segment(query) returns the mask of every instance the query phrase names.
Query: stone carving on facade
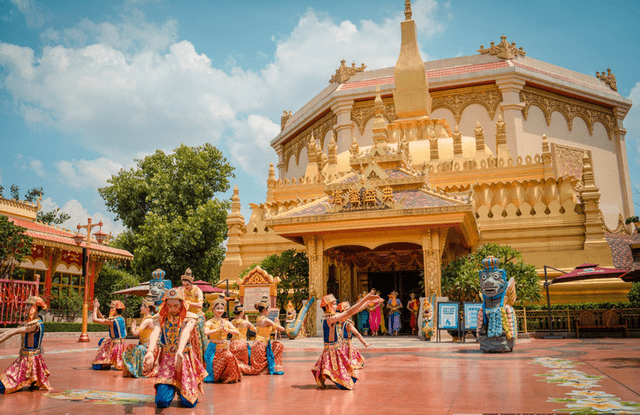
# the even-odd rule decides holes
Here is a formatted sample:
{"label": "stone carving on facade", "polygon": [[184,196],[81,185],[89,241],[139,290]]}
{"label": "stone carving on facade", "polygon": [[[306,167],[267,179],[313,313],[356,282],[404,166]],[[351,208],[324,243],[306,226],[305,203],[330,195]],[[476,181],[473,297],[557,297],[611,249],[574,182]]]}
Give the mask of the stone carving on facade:
{"label": "stone carving on facade", "polygon": [[332,112],[330,111],[284,145],[284,167],[287,172],[291,156],[295,156],[297,165],[299,163],[299,159],[302,149],[306,148],[312,133],[314,137],[318,137],[320,142],[320,149],[324,148],[324,142],[326,133],[334,128],[337,122],[337,116]]}
{"label": "stone carving on facade", "polygon": [[467,87],[435,92],[431,94],[433,99],[432,108],[432,112],[441,108],[445,108],[451,111],[457,124],[461,124],[461,118],[464,111],[469,105],[476,104],[483,106],[487,111],[491,119],[493,119],[501,101],[502,103],[502,96],[497,86],[493,85],[483,86]]}
{"label": "stone carving on facade", "polygon": [[[375,116],[374,104],[374,100],[368,100],[364,101],[355,102],[351,112],[351,120],[355,122],[359,129],[361,135],[364,134],[364,130],[368,121]],[[396,120],[397,116],[395,112],[395,108],[392,98],[383,99],[384,109],[383,117],[390,123]]]}
{"label": "stone carving on facade", "polygon": [[526,86],[520,93],[520,99],[525,105],[522,110],[523,115],[526,121],[531,106],[537,106],[544,114],[547,125],[551,126],[551,115],[556,111],[561,113],[564,117],[567,123],[570,132],[572,129],[574,117],[580,117],[585,121],[590,135],[593,135],[594,124],[599,121],[605,128],[611,140],[617,125],[615,115],[611,109],[598,105],[589,103],[550,92],[540,90]]}
{"label": "stone carving on facade", "polygon": [[293,112],[284,110],[283,113],[283,115],[281,117],[281,131],[284,130],[285,127],[287,122],[292,115],[292,113]]}
{"label": "stone carving on facade", "polygon": [[596,77],[601,80],[605,82],[609,87],[615,91],[617,91],[616,77],[615,76],[611,71],[608,67],[606,75],[604,71],[601,74],[600,72],[596,72]]}
{"label": "stone carving on facade", "polygon": [[346,62],[343,58],[340,65],[333,76],[330,78],[329,83],[337,82],[337,83],[341,84],[347,81],[358,72],[363,72],[366,68],[366,66],[363,62],[360,67],[356,67],[355,61],[350,67],[346,66]]}
{"label": "stone carving on facade", "polygon": [[555,163],[555,173],[556,177],[567,177],[572,176],[579,179],[582,175],[583,161],[583,157],[586,151],[590,157],[590,152],[582,149],[552,143],[553,159]]}
{"label": "stone carving on facade", "polygon": [[424,260],[424,269],[426,273],[426,288],[425,286],[426,295],[429,296],[433,294],[439,295],[439,283],[440,276],[438,270],[439,263],[440,259],[438,254],[436,250],[423,250]]}
{"label": "stone carving on facade", "polygon": [[492,41],[490,45],[490,48],[486,49],[481,45],[478,51],[481,54],[489,54],[494,55],[502,59],[512,59],[518,56],[523,56],[527,54],[522,47],[518,48],[515,46],[515,42],[510,44],[506,41],[507,37],[505,36],[501,36],[501,42],[497,45]]}
{"label": "stone carving on facade", "polygon": [[354,266],[357,272],[385,272],[397,270],[398,271],[414,271],[423,269],[423,258],[420,251],[399,251],[375,252],[371,251],[367,252],[350,253],[346,254],[338,249],[334,248],[327,251],[326,256],[329,262],[337,267],[340,266],[344,268],[349,272],[351,264]]}

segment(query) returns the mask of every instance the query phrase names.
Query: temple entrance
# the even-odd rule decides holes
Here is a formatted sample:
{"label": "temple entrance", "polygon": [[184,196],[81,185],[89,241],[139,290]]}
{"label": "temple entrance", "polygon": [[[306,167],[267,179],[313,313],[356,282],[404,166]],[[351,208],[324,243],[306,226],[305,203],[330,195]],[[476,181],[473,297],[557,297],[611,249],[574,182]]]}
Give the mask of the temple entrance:
{"label": "temple entrance", "polygon": [[[423,288],[419,285],[423,278],[423,271],[394,271],[390,272],[368,272],[368,285],[369,289],[376,289],[380,291],[382,296],[385,300],[385,306],[390,292],[395,291],[398,293],[398,297],[402,303],[401,322],[402,326],[400,332],[402,334],[411,334],[410,320],[411,316],[410,312],[406,307],[410,299],[410,293],[414,292],[417,298],[423,295]],[[385,326],[387,323],[387,311],[385,307],[384,311],[385,319]]]}

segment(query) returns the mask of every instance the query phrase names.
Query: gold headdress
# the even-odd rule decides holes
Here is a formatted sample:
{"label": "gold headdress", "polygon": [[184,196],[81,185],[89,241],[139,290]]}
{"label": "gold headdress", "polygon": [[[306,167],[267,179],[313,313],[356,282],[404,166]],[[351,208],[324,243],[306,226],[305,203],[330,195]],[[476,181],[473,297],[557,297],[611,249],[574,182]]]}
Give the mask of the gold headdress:
{"label": "gold headdress", "polygon": [[193,283],[194,279],[192,275],[192,272],[190,268],[187,268],[184,275],[181,276],[181,280],[187,280]]}
{"label": "gold headdress", "polygon": [[350,308],[350,304],[348,301],[344,301],[340,303],[339,303],[336,308],[336,311],[341,312],[343,312],[349,309]]}
{"label": "gold headdress", "polygon": [[215,308],[216,305],[221,304],[224,306],[226,306],[226,298],[225,294],[221,293],[212,303],[211,305],[211,309]]}
{"label": "gold headdress", "polygon": [[41,309],[45,310],[47,309],[47,305],[43,299],[41,297],[37,296],[29,296],[25,302],[26,305],[36,306],[41,307]]}
{"label": "gold headdress", "polygon": [[270,304],[269,297],[267,296],[262,296],[262,297],[261,301],[255,304],[255,308],[257,309],[260,307],[269,308]]}
{"label": "gold headdress", "polygon": [[113,308],[123,310],[125,309],[125,306],[121,301],[117,300],[113,300],[110,304],[110,308]]}

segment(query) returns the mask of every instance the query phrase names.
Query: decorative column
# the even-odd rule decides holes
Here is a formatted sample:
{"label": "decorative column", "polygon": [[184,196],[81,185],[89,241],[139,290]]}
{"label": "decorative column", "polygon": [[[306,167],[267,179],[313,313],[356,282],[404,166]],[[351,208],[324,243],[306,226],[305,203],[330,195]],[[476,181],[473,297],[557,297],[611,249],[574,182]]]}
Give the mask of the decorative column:
{"label": "decorative column", "polygon": [[324,267],[323,258],[324,254],[323,243],[323,239],[316,235],[304,238],[306,250],[309,261],[309,295],[316,297],[316,306],[310,308],[308,312],[309,316],[307,319],[307,333],[315,333],[316,336],[322,336],[322,326],[319,319],[322,317],[322,310],[318,309],[321,298],[326,294],[326,285],[324,275]]}
{"label": "decorative column", "polygon": [[351,111],[353,107],[354,100],[352,99],[347,100],[340,100],[334,103],[331,108],[332,112],[336,115],[336,125],[333,127],[336,134],[336,145],[339,153],[347,149],[351,142],[353,123],[351,119]]}
{"label": "decorative column", "polygon": [[424,275],[425,293],[428,298],[433,294],[437,296],[441,296],[441,259],[440,238],[440,234],[438,230],[428,230],[423,231],[422,238],[422,242],[424,269]]}
{"label": "decorative column", "polygon": [[278,177],[280,180],[284,180],[285,176],[285,171],[284,150],[284,146],[281,144],[275,148],[276,153],[278,156],[278,162],[277,166],[278,170]]}
{"label": "decorative column", "polygon": [[234,279],[242,272],[243,263],[240,250],[241,238],[246,231],[244,218],[240,212],[241,208],[238,186],[236,185],[233,192],[231,207],[231,213],[228,214],[226,222],[228,230],[227,252],[220,271],[221,279]]}
{"label": "decorative column", "polygon": [[543,134],[542,141],[542,151],[541,155],[543,164],[543,173],[545,178],[553,178],[554,174],[552,162],[552,155],[549,144],[546,134]]}
{"label": "decorative column", "polygon": [[607,245],[604,235],[604,225],[602,215],[599,206],[600,192],[594,181],[594,176],[590,158],[586,152],[583,159],[582,181],[584,186],[580,195],[580,199],[583,205],[583,209],[585,217],[585,239],[584,246],[585,250],[594,247],[599,247],[599,245]]}
{"label": "decorative column", "polygon": [[631,216],[634,211],[633,203],[631,182],[630,180],[628,163],[625,140],[626,134],[626,130],[623,126],[623,120],[626,114],[626,111],[620,108],[616,107],[614,111],[617,123],[614,132],[614,138],[616,145],[617,163],[620,180],[622,185],[623,209],[622,215],[625,219]]}
{"label": "decorative column", "polygon": [[524,105],[520,100],[520,94],[525,84],[525,80],[510,76],[502,79],[496,79],[496,83],[502,95],[502,101],[500,105],[504,119],[506,136],[510,154],[515,158],[520,155],[525,156],[524,154],[518,154],[518,148],[517,141],[518,137],[522,137],[524,118],[522,112]]}
{"label": "decorative column", "polygon": [[275,201],[274,192],[276,186],[275,171],[273,163],[270,163],[268,174],[267,185],[267,196],[266,201],[267,203]]}

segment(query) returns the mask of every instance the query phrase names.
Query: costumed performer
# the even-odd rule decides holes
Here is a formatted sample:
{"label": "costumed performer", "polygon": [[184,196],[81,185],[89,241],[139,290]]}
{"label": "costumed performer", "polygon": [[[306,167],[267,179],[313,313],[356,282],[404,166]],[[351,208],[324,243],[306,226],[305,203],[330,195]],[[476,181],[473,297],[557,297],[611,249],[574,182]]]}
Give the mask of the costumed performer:
{"label": "costumed performer", "polygon": [[[341,338],[342,345],[341,347],[344,353],[351,362],[355,370],[356,369],[361,369],[364,365],[364,358],[352,344],[350,339],[355,335],[365,348],[369,347],[370,343],[366,342],[362,336],[357,330],[351,319],[346,319],[342,325],[341,329],[342,339]],[[341,313],[349,309],[351,304],[347,301],[345,301],[338,304],[336,311]]]}
{"label": "costumed performer", "polygon": [[410,325],[412,329],[412,334],[418,334],[418,315],[420,307],[419,301],[415,298],[416,296],[414,292],[410,292],[410,300],[407,305],[407,307],[411,313]]}
{"label": "costumed performer", "polygon": [[[387,334],[388,332],[386,327],[384,309],[385,311],[384,299],[378,306],[380,309],[381,318],[380,327],[380,333],[383,334]],[[375,290],[375,294],[381,297],[381,293],[379,290]]]}
{"label": "costumed performer", "polygon": [[255,324],[256,330],[256,338],[251,348],[251,370],[246,374],[251,375],[256,375],[261,373],[267,368],[270,375],[280,375],[284,374],[282,363],[282,356],[284,347],[281,342],[276,340],[272,341],[269,339],[273,330],[285,331],[284,327],[268,318],[269,308],[270,304],[268,296],[263,296],[261,301],[254,306],[260,313]]}
{"label": "costumed performer", "polygon": [[352,389],[354,384],[358,378],[356,371],[351,362],[341,348],[337,323],[345,320],[365,308],[369,302],[380,302],[383,300],[372,292],[368,294],[347,310],[341,313],[336,313],[336,308],[337,302],[334,296],[330,294],[323,297],[320,304],[325,313],[322,322],[323,326],[324,348],[322,353],[312,369],[311,370],[319,387],[324,388],[326,379],[333,381],[340,389]]}
{"label": "costumed performer", "polygon": [[123,342],[127,335],[126,330],[125,321],[122,315],[125,308],[124,304],[120,301],[114,299],[110,304],[110,308],[109,317],[105,319],[99,311],[100,304],[98,300],[94,298],[93,322],[98,324],[109,325],[109,339],[104,338],[99,341],[99,349],[92,363],[92,369],[97,370],[109,370],[113,364],[117,370],[123,370],[123,362],[122,357],[125,350],[126,346]]}
{"label": "costumed performer", "polygon": [[207,347],[208,341],[206,336],[204,333],[204,326],[205,318],[203,310],[204,298],[202,290],[193,284],[194,280],[191,269],[187,268],[184,275],[181,276],[182,289],[183,289],[185,297],[185,304],[187,305],[188,311],[198,316],[196,323],[196,331],[199,341],[198,349],[199,349],[198,357],[204,362],[204,353]]}
{"label": "costumed performer", "polygon": [[229,350],[233,353],[237,360],[241,373],[245,374],[251,372],[250,364],[251,348],[247,340],[247,333],[249,329],[255,332],[256,330],[255,326],[246,318],[243,304],[239,303],[234,306],[234,313],[236,317],[232,322],[233,326],[238,330],[238,334],[232,334]]}
{"label": "costumed performer", "polygon": [[0,336],[0,343],[17,334],[21,334],[20,355],[0,376],[0,394],[7,394],[15,392],[25,387],[31,390],[39,389],[52,390],[49,380],[50,373],[43,359],[41,347],[44,330],[42,318],[37,314],[48,306],[39,296],[29,296],[25,303],[25,309],[27,316],[27,323],[16,328],[7,331]]}
{"label": "costumed performer", "polygon": [[184,300],[184,292],[180,289],[173,288],[166,291],[163,304],[155,320],[155,325],[149,340],[148,349],[144,358],[144,372],[152,370],[155,361],[154,354],[157,346],[161,347],[158,359],[159,363],[158,374],[155,381],[156,396],[155,403],[158,408],[165,408],[170,405],[177,390],[181,406],[191,408],[196,406],[199,393],[204,393],[203,379],[208,375],[199,358],[193,356],[192,344],[199,342],[195,330],[197,315],[187,312]]}
{"label": "costumed performer", "polygon": [[[357,313],[358,326],[358,330],[362,332],[364,335],[368,335],[370,327],[369,324],[369,313],[365,306],[364,309]],[[357,303],[358,302],[368,293],[364,292],[359,295]]]}
{"label": "costumed performer", "polygon": [[227,336],[230,332],[233,335],[239,335],[239,332],[230,321],[221,318],[225,312],[226,301],[224,295],[220,295],[212,304],[212,310],[215,316],[206,322],[204,328],[205,335],[209,336],[209,343],[205,353],[205,362],[208,375],[203,381],[207,383],[235,383],[241,381],[242,376],[236,357],[228,350]]}
{"label": "costumed performer", "polygon": [[[126,349],[123,354],[123,377],[134,377],[138,378],[146,376],[143,371],[144,357],[148,349],[148,344],[149,338],[153,330],[155,324],[153,315],[156,311],[154,301],[150,296],[142,299],[140,310],[142,318],[139,328],[134,320],[131,326],[131,332],[134,336],[139,337],[139,343],[134,347]],[[154,365],[153,371],[147,375],[154,378],[157,374],[157,365]]]}
{"label": "costumed performer", "polygon": [[402,308],[401,300],[397,299],[397,292],[393,291],[389,294],[389,300],[387,304],[387,308],[389,309],[388,322],[388,328],[389,334],[398,335],[401,327],[400,315],[400,311]]}
{"label": "costumed performer", "polygon": [[371,331],[371,336],[377,336],[379,332],[380,328],[381,316],[381,309],[378,303],[374,302],[369,302],[367,305],[367,310],[369,314],[369,327]]}

